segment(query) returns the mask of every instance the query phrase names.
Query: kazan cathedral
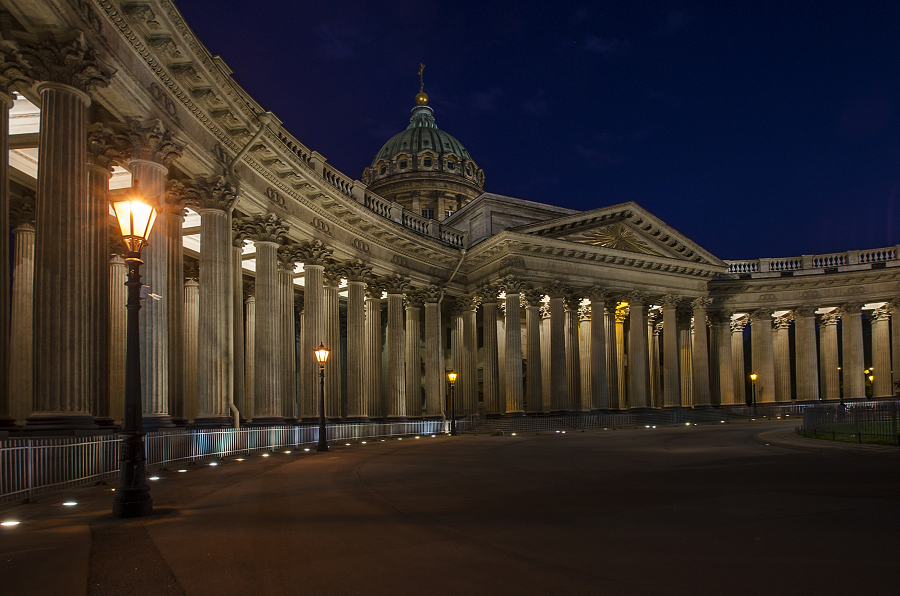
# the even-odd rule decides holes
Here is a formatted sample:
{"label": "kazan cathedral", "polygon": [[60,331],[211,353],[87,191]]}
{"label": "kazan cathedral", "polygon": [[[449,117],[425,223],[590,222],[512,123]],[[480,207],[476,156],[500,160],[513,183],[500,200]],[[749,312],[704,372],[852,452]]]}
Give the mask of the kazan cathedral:
{"label": "kazan cathedral", "polygon": [[0,0],[0,104],[5,106],[0,217],[10,240],[0,244],[0,425],[10,432],[90,432],[121,423],[126,379],[126,249],[109,204],[127,193],[141,193],[159,213],[141,258],[145,300],[139,313],[143,421],[146,429],[306,422],[318,417],[319,368],[313,352],[322,343],[332,351],[324,382],[326,416],[333,421],[440,419],[447,415],[447,369],[458,372],[454,399],[458,416],[507,416],[661,408],[701,408],[889,396],[900,369],[900,331],[890,316],[898,311],[898,246],[837,253],[723,261],[632,201],[581,212],[485,191],[485,174],[459,140],[440,129],[426,94],[416,95],[408,126],[387,142],[358,179],[335,169],[238,85],[225,61],[209,52],[170,0]]}

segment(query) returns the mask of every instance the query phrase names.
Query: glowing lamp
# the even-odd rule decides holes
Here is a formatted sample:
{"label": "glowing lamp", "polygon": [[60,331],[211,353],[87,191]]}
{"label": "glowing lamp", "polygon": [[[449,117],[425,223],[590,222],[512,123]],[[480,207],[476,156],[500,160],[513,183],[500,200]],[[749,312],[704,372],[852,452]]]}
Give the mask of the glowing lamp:
{"label": "glowing lamp", "polygon": [[320,366],[324,368],[326,362],[330,353],[330,352],[321,342],[319,348],[314,351],[316,359]]}
{"label": "glowing lamp", "polygon": [[132,253],[140,253],[142,248],[146,245],[157,214],[156,210],[145,202],[136,181],[121,200],[111,203],[125,242]]}
{"label": "glowing lamp", "polygon": [[447,377],[448,381],[451,385],[455,383],[456,379],[457,381],[458,374],[451,370],[447,372]]}
{"label": "glowing lamp", "polygon": [[757,375],[756,373],[752,373],[750,376],[750,377],[752,381],[756,381],[757,377]]}

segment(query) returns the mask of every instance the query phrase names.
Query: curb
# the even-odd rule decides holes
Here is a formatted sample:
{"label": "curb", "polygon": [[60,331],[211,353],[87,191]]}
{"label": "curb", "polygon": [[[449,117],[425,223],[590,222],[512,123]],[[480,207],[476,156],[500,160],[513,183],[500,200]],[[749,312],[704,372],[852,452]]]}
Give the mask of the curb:
{"label": "curb", "polygon": [[892,457],[900,457],[900,447],[835,442],[825,439],[808,438],[798,434],[795,428],[762,432],[752,437],[755,441],[762,444],[774,445],[803,451],[820,452],[837,452]]}

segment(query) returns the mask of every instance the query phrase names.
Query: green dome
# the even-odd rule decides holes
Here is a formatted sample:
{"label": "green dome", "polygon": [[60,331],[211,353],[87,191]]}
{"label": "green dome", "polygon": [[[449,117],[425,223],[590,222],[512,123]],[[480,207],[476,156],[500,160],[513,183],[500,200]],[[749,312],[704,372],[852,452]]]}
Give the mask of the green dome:
{"label": "green dome", "polygon": [[[471,157],[459,141],[449,134],[441,130],[436,126],[432,109],[428,106],[420,105],[413,108],[409,126],[404,130],[388,140],[372,161],[372,167],[380,160],[389,160],[401,153],[407,153],[415,155],[423,151],[429,150],[439,155],[453,153],[463,160],[471,160]],[[418,169],[414,164],[413,169]]]}

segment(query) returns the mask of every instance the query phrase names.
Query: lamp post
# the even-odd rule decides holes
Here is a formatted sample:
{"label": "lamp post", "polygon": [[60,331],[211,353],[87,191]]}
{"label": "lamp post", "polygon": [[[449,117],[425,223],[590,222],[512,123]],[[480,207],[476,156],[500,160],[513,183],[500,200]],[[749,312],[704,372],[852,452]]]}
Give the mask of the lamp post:
{"label": "lamp post", "polygon": [[124,406],[124,418],[121,433],[123,435],[120,460],[120,482],[113,503],[112,514],[114,518],[130,518],[150,515],[154,507],[145,476],[144,432],[142,416],[139,312],[141,307],[140,298],[142,284],[140,272],[141,261],[141,250],[145,246],[157,214],[155,209],[144,202],[136,181],[124,198],[112,205],[126,244],[129,250],[125,260],[128,267],[127,288],[126,380]]}
{"label": "lamp post", "polygon": [[450,385],[450,401],[451,423],[451,427],[450,436],[458,436],[455,415],[455,407],[454,392],[455,382],[458,375],[454,371],[450,370],[447,373],[447,378]]}
{"label": "lamp post", "polygon": [[756,384],[757,374],[752,372],[750,376],[752,385],[752,404],[754,411],[754,416],[756,412]]}
{"label": "lamp post", "polygon": [[327,434],[325,418],[325,395],[324,391],[325,365],[330,352],[321,342],[319,347],[314,353],[320,368],[320,389],[319,412],[319,427],[317,447],[317,452],[325,452],[329,451],[327,440]]}

